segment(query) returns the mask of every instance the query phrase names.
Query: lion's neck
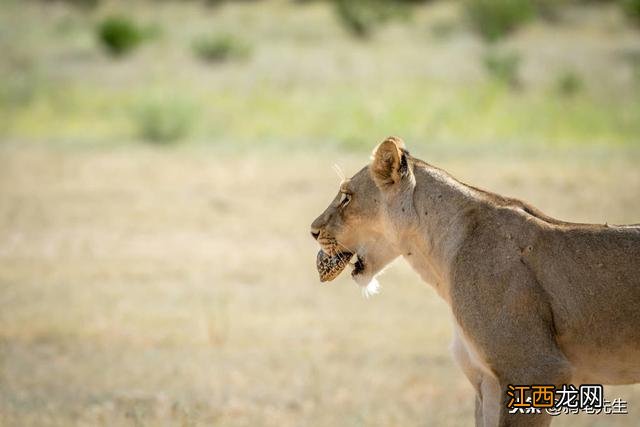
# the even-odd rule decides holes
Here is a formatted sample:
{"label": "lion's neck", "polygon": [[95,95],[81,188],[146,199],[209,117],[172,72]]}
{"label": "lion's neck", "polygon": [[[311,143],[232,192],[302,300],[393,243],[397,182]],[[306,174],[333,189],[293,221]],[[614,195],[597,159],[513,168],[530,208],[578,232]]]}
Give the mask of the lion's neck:
{"label": "lion's neck", "polygon": [[426,282],[431,283],[441,297],[449,302],[449,281],[451,266],[458,251],[473,225],[474,217],[468,214],[482,203],[474,190],[458,182],[441,170],[425,166],[415,167],[416,185],[413,197],[416,219],[413,224],[405,229],[401,244],[404,257]]}

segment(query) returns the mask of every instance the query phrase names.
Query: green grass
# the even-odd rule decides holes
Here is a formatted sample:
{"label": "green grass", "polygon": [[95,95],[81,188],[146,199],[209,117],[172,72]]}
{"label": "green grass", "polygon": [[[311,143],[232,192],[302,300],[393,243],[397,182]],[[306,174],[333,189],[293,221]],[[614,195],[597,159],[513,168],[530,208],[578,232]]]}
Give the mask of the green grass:
{"label": "green grass", "polygon": [[193,51],[196,56],[204,61],[215,63],[231,60],[245,60],[251,55],[251,46],[245,41],[231,34],[213,34],[215,35],[201,36],[195,39],[192,46]]}
{"label": "green grass", "polygon": [[132,116],[137,135],[144,140],[158,144],[171,144],[188,137],[192,131],[197,119],[197,107],[189,101],[176,96],[157,96],[152,99],[146,100],[139,105],[135,106]]}
{"label": "green grass", "polygon": [[[312,146],[329,142],[354,148],[369,149],[371,144],[389,134],[399,134],[416,141],[457,141],[471,144],[501,142],[544,145],[637,144],[640,131],[640,100],[632,99],[624,102],[598,99],[587,93],[573,93],[572,99],[558,99],[553,92],[541,91],[512,92],[500,83],[481,83],[465,87],[439,85],[419,82],[376,86],[376,95],[384,103],[370,104],[365,102],[368,91],[375,89],[338,85],[329,89],[284,89],[266,84],[249,93],[238,93],[232,90],[211,92],[188,86],[172,89],[197,105],[202,126],[194,127],[194,107],[182,103],[162,105],[148,98],[153,89],[117,92],[74,86],[67,88],[51,88],[31,102],[5,111],[4,138],[51,139],[55,140],[84,138],[88,140],[131,139],[173,140],[191,133],[192,139],[213,142],[219,140],[246,143],[271,140]],[[127,104],[133,107],[133,117],[126,114]]]}

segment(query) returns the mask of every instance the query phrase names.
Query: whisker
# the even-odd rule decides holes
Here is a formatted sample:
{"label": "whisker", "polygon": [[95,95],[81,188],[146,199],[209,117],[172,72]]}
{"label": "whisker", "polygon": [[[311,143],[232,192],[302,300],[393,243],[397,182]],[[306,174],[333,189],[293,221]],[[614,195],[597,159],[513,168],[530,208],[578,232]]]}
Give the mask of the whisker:
{"label": "whisker", "polygon": [[[347,248],[342,244],[340,242],[336,241],[336,245],[343,248],[346,252],[352,254],[353,256],[353,252]],[[348,257],[341,258],[341,260],[342,262],[343,260],[346,264],[347,263],[351,260],[346,258]],[[339,255],[342,257],[342,254]]]}
{"label": "whisker", "polygon": [[[341,263],[345,262],[344,261],[344,256],[342,252],[336,251],[336,255]],[[341,246],[337,241],[336,244],[337,246]]]}
{"label": "whisker", "polygon": [[334,171],[336,172],[338,176],[341,180],[341,182],[343,182],[347,179],[346,178],[340,166],[334,163],[333,166]]}
{"label": "whisker", "polygon": [[338,242],[336,242],[336,244],[347,252],[350,253],[352,253],[352,251],[342,244]]}

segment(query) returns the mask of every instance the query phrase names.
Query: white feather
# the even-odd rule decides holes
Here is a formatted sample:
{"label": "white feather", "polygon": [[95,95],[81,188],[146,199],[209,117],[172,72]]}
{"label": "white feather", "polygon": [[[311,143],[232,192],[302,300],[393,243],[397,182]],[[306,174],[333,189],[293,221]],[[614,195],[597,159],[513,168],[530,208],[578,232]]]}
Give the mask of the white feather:
{"label": "white feather", "polygon": [[365,286],[361,288],[363,296],[368,299],[369,298],[374,295],[378,294],[380,291],[380,285],[376,277],[373,277],[369,283]]}

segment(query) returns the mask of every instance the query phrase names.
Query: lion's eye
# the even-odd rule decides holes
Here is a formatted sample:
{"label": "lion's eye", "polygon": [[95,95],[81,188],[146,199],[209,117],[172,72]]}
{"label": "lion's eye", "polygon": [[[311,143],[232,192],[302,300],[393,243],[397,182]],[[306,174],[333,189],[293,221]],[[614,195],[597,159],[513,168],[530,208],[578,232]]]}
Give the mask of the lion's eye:
{"label": "lion's eye", "polygon": [[341,197],[339,203],[340,207],[345,208],[343,207],[347,206],[351,199],[351,195],[347,193],[341,193]]}

